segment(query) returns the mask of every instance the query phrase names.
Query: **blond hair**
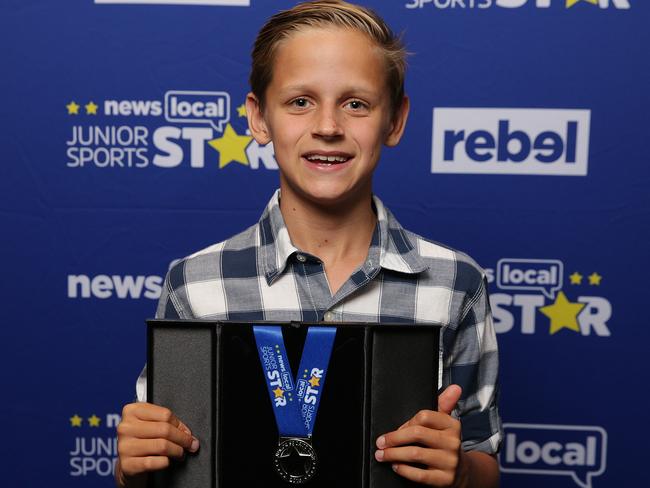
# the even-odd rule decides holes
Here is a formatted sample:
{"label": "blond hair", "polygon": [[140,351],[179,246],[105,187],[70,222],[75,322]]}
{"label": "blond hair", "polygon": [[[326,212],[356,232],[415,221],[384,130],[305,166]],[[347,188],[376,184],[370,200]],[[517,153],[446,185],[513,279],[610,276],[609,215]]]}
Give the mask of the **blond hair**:
{"label": "blond hair", "polygon": [[252,91],[264,107],[265,93],[272,80],[274,60],[279,43],[294,33],[308,27],[321,28],[331,26],[356,30],[368,36],[370,40],[380,48],[387,65],[387,81],[392,109],[395,113],[401,104],[404,94],[404,82],[406,66],[406,52],[401,40],[375,12],[367,8],[340,0],[316,0],[298,4],[292,8],[273,15],[261,29],[255,41],[252,53],[252,68],[249,80]]}

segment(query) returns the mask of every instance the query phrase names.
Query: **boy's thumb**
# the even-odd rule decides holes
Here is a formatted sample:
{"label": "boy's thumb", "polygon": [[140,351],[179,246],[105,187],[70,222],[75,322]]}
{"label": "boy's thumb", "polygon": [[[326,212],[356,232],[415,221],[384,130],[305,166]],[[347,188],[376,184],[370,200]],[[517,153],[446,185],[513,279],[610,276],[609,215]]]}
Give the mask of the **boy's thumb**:
{"label": "boy's thumb", "polygon": [[460,398],[462,393],[462,390],[460,386],[453,384],[447,387],[438,397],[438,410],[449,415],[450,415]]}

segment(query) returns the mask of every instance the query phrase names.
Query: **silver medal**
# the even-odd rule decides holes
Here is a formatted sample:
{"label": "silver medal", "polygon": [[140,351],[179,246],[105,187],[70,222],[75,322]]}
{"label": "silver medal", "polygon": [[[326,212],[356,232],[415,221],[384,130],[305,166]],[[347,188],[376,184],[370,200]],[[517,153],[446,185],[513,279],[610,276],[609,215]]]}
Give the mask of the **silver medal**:
{"label": "silver medal", "polygon": [[314,476],[317,466],[317,458],[316,453],[309,439],[301,438],[280,438],[279,443],[274,455],[274,467],[279,476],[286,482],[294,484],[301,484],[307,482]]}

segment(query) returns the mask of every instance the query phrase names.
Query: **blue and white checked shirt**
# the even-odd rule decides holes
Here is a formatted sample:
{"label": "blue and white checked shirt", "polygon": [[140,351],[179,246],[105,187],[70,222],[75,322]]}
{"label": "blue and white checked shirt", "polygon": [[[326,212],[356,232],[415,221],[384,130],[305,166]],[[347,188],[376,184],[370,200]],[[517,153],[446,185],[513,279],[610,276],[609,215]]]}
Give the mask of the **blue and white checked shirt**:
{"label": "blue and white checked shirt", "polygon": [[[166,277],[156,316],[160,318],[252,321],[257,320],[281,321],[376,322],[438,324],[442,326],[439,386],[443,388],[452,383],[462,386],[463,394],[454,413],[462,421],[463,449],[496,453],[502,438],[501,423],[497,408],[498,386],[498,361],[497,344],[490,311],[484,272],[470,257],[405,230],[376,196],[374,202],[378,221],[366,259],[332,297],[322,262],[316,257],[300,251],[292,244],[280,210],[278,189],[271,199],[258,223],[232,238],[204,249],[172,264]],[[144,401],[146,393],[146,369],[137,381],[138,400]]]}

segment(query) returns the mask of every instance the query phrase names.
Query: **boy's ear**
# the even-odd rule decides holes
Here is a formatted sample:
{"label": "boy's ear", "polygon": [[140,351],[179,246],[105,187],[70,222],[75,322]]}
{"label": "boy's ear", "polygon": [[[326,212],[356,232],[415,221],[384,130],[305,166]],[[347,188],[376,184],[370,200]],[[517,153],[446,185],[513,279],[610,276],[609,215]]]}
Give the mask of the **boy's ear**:
{"label": "boy's ear", "polygon": [[405,95],[402,100],[401,104],[392,118],[387,135],[384,142],[385,145],[391,147],[396,146],[399,142],[404,131],[410,108],[410,102],[409,97]]}
{"label": "boy's ear", "polygon": [[247,95],[245,104],[246,106],[246,112],[250,131],[255,140],[261,145],[267,144],[271,141],[271,137],[264,119],[259,99],[251,91]]}

